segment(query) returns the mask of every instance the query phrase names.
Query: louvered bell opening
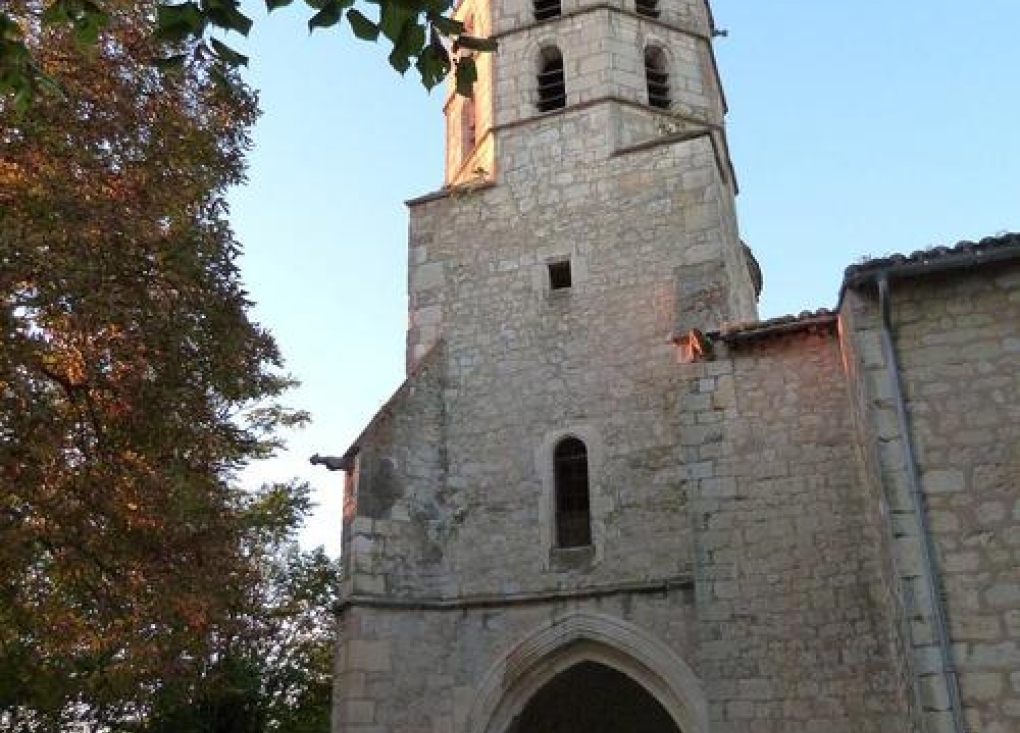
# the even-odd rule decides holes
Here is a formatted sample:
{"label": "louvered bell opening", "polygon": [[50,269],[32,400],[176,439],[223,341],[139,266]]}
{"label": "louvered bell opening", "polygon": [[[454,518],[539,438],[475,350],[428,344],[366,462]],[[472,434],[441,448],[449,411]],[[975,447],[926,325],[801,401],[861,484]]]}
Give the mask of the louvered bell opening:
{"label": "louvered bell opening", "polygon": [[467,154],[474,148],[476,141],[476,126],[474,105],[473,100],[469,98],[465,98],[462,102],[461,111],[461,121],[462,143],[463,152]]}
{"label": "louvered bell opening", "polygon": [[654,107],[665,109],[670,108],[670,102],[668,80],[668,75],[664,72],[647,69],[647,80],[649,104]]}
{"label": "louvered bell opening", "polygon": [[670,99],[666,58],[662,50],[655,47],[648,47],[645,53],[645,66],[648,97],[648,102],[650,106],[663,109],[670,109]]}
{"label": "louvered bell opening", "polygon": [[534,5],[534,16],[537,21],[547,20],[551,18],[558,17],[561,13],[561,4],[560,0],[535,0]]}
{"label": "louvered bell opening", "polygon": [[660,14],[657,0],[636,0],[636,12],[641,15],[653,18],[658,18]]}
{"label": "louvered bell opening", "polygon": [[543,70],[538,75],[538,107],[541,112],[547,112],[565,107],[566,97],[562,58],[549,59],[543,66]]}

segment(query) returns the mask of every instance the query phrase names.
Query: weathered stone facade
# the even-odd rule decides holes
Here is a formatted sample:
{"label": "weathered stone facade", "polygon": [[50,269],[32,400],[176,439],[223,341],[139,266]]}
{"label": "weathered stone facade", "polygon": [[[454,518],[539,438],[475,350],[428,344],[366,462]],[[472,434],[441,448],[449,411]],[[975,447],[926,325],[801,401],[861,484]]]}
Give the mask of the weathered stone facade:
{"label": "weathered stone facade", "polygon": [[[1020,236],[1015,235],[888,265],[888,348],[882,349],[882,316],[879,295],[866,285],[855,287],[859,268],[850,268],[841,311],[848,351],[857,366],[854,376],[862,448],[869,452],[871,493],[885,504],[884,522],[891,538],[889,551],[914,651],[907,661],[917,674],[922,704],[927,711],[946,710],[952,697],[959,696],[968,730],[1003,733],[1020,729],[1020,634],[1015,620],[1020,612],[1020,268]],[[928,712],[931,730],[949,729],[946,712]],[[956,669],[959,690],[947,689],[944,669]],[[936,616],[942,616],[948,648],[940,651]],[[896,417],[896,392],[902,394],[904,424]],[[925,562],[935,569],[933,580],[925,582]],[[870,272],[884,273],[880,262]]]}
{"label": "weathered stone facade", "polygon": [[[576,707],[586,695],[617,702],[583,718],[592,733],[624,727],[667,733],[899,731],[1013,731],[1020,727],[1020,236],[849,268],[839,310],[757,323],[755,305],[759,273],[737,233],[733,181],[722,123],[724,102],[711,55],[711,15],[703,0],[662,0],[657,4],[565,2],[554,17],[536,23],[532,3],[467,0],[456,11],[475,31],[499,38],[500,53],[479,59],[480,85],[472,103],[450,97],[446,189],[410,202],[408,378],[344,456],[343,593],[333,729],[338,733],[494,733],[565,730],[569,719],[551,700]],[[584,542],[563,541],[564,494],[559,449],[568,440],[583,446]],[[541,64],[553,44],[562,55],[563,107],[539,113]],[[652,101],[646,58],[651,46],[668,58],[669,109]]]}

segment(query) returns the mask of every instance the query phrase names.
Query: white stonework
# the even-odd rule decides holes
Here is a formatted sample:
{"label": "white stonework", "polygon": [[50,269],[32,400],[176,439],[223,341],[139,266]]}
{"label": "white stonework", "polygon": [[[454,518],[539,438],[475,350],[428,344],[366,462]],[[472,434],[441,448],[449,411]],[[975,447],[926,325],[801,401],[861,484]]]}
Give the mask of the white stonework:
{"label": "white stonework", "polygon": [[[744,733],[1006,731],[1020,726],[1020,498],[1020,236],[917,258],[883,260],[848,270],[840,310],[755,324],[759,272],[737,231],[734,182],[723,126],[724,102],[712,55],[710,10],[702,0],[660,0],[657,19],[639,13],[633,0],[563,0],[560,16],[536,23],[531,2],[464,0],[455,12],[477,34],[498,38],[499,52],[478,56],[479,80],[471,102],[450,93],[445,188],[410,202],[407,379],[344,456],[343,581],[334,714],[334,733],[506,733],[569,730],[549,691],[608,729],[647,729],[656,733]],[[562,544],[556,449],[566,437],[584,443],[589,544]],[[538,59],[551,44],[563,55],[566,105],[539,113]],[[670,109],[650,107],[644,61],[647,46],[661,48],[667,61]]]}

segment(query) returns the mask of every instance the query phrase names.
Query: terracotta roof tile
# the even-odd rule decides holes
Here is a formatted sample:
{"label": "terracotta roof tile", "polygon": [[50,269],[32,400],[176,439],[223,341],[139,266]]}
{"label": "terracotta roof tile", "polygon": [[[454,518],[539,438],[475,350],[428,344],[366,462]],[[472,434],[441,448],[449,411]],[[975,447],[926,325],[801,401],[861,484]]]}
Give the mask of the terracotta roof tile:
{"label": "terracotta roof tile", "polygon": [[788,315],[765,320],[731,324],[726,325],[717,331],[708,334],[710,338],[731,342],[744,341],[798,331],[811,330],[819,327],[828,329],[834,325],[837,319],[837,314],[831,310],[823,308],[815,311],[804,311],[796,315]]}
{"label": "terracotta roof tile", "polygon": [[923,250],[916,251],[909,255],[895,254],[886,257],[870,259],[850,266],[845,270],[844,281],[845,285],[858,283],[881,271],[887,271],[893,274],[914,275],[936,270],[972,266],[992,260],[1020,258],[1020,233],[1008,233],[997,236],[984,238],[978,242],[962,241],[951,247],[938,246]]}

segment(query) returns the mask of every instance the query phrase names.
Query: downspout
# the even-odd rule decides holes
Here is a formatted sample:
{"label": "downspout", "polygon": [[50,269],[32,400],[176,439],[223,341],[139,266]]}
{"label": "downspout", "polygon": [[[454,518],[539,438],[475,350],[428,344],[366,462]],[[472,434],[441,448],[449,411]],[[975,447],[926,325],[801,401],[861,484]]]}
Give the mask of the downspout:
{"label": "downspout", "polygon": [[953,661],[942,596],[937,579],[935,560],[936,550],[923,503],[923,499],[915,454],[909,430],[909,421],[902,386],[902,380],[892,335],[888,273],[884,271],[877,276],[881,322],[881,341],[886,363],[888,380],[892,389],[892,397],[896,407],[899,431],[902,443],[912,508],[917,526],[922,540],[920,544],[923,579],[931,601],[931,616],[940,653],[942,672],[947,690],[950,708],[956,733],[966,733],[963,716],[958,676]]}

